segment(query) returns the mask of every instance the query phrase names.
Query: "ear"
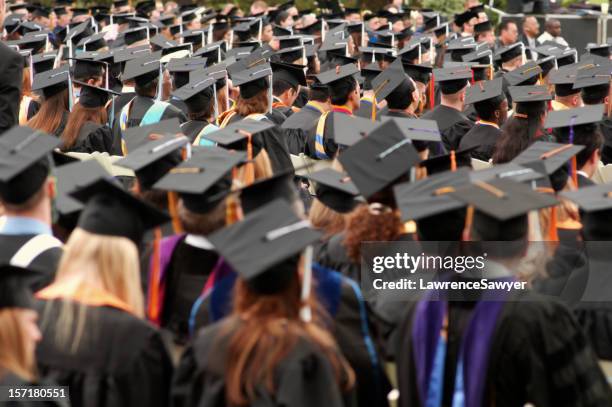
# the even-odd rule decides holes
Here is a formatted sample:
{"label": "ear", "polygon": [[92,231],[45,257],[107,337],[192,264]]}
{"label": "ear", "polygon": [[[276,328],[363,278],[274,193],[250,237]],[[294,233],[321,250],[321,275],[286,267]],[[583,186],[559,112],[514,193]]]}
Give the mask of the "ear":
{"label": "ear", "polygon": [[501,117],[501,113],[500,110],[495,110],[494,113],[495,118],[498,119]]}
{"label": "ear", "polygon": [[54,199],[56,196],[56,181],[54,177],[49,177],[47,181],[47,185],[46,186],[47,190],[47,194],[50,199]]}

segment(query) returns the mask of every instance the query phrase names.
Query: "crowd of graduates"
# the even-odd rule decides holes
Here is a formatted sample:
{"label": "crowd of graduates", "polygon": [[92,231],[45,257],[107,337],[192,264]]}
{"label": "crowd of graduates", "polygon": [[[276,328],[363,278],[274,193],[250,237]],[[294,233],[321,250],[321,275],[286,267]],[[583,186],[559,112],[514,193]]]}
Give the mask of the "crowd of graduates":
{"label": "crowd of graduates", "polygon": [[[319,2],[314,10],[298,10],[293,2],[273,5],[257,0],[246,11],[230,4],[218,10],[199,4],[113,1],[112,6],[72,7],[72,2],[57,0],[52,8],[20,2],[0,5],[3,28],[0,57],[0,388],[67,386],[69,397],[43,401],[10,399],[9,405],[138,406],[258,406],[579,407],[612,406],[612,249],[612,136],[610,44],[592,44],[578,51],[565,42],[555,21],[548,21],[543,35],[534,17],[525,17],[520,36],[515,22],[491,23],[484,5],[468,0],[462,12],[451,16],[393,1],[377,12],[345,7],[336,2]],[[489,280],[527,282],[528,289],[506,293],[426,291],[401,302],[383,295],[369,299],[362,268],[365,242],[476,242],[488,254]],[[477,277],[439,268],[435,280],[469,281]],[[454,244],[450,252],[461,256],[468,247]]]}

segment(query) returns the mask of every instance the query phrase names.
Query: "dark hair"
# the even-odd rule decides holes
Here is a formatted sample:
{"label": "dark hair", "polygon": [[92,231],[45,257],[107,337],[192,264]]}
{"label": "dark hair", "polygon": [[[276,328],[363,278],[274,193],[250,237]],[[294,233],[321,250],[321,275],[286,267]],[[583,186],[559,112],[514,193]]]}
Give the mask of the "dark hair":
{"label": "dark hair", "polygon": [[277,14],[275,19],[274,21],[276,25],[279,25],[289,17],[289,13],[287,11],[283,10],[284,11],[281,11]]}
{"label": "dark hair", "polygon": [[295,86],[284,80],[278,79],[273,81],[273,95],[278,96],[290,89],[297,91],[297,86]]}
{"label": "dark hair", "polygon": [[26,125],[34,129],[43,131],[49,134],[54,134],[60,127],[65,113],[67,113],[69,108],[69,98],[68,89],[65,89],[60,92],[43,101],[38,112],[28,121]]}
{"label": "dark hair", "polygon": [[502,134],[496,143],[494,152],[492,158],[494,164],[499,164],[509,162],[517,156],[531,144],[533,140],[529,133],[529,129],[526,119],[512,117],[508,120],[506,122],[502,128]]}
{"label": "dark hair", "polygon": [[499,25],[499,33],[501,33],[503,31],[508,30],[508,28],[510,24],[515,24],[517,23],[511,20],[503,20]]}
{"label": "dark hair", "polygon": [[357,82],[353,76],[349,76],[340,80],[334,81],[330,87],[330,95],[332,104],[337,105],[345,105],[348,101],[349,96],[356,88]]}
{"label": "dark hair", "polygon": [[448,241],[455,240],[460,241],[462,237],[467,211],[466,207],[454,210],[446,211],[440,214],[429,216],[416,221],[417,229],[417,236],[420,241]]}
{"label": "dark hair", "polygon": [[584,104],[588,105],[603,104],[606,97],[609,95],[610,84],[601,85],[583,88],[581,92],[581,96]]}
{"label": "dark hair", "polygon": [[157,78],[155,79],[145,83],[140,83],[137,81],[135,81],[135,92],[138,96],[145,97],[151,97],[157,90],[158,80]]}
{"label": "dark hair", "polygon": [[581,211],[582,235],[584,241],[607,241],[612,240],[612,230],[608,227],[612,221],[612,210],[602,210],[588,213]]}
{"label": "dark hair", "polygon": [[262,90],[254,96],[249,98],[244,98],[240,95],[236,101],[236,112],[241,116],[245,117],[251,114],[258,113],[265,113],[268,111],[269,103],[268,94],[266,90]]}
{"label": "dark hair", "polygon": [[385,98],[390,109],[396,109],[403,110],[410,106],[414,101],[413,96],[414,88],[411,81],[405,79],[402,83]]}
{"label": "dark hair", "polygon": [[[576,162],[578,169],[582,168],[591,156],[593,152],[602,148],[604,139],[602,134],[597,125],[598,124],[586,124],[582,125],[574,126],[573,131],[573,144],[585,146],[585,148],[576,155]],[[570,143],[570,127],[554,128],[553,133],[559,142],[564,143]]]}
{"label": "dark hair", "polygon": [[485,120],[490,121],[494,121],[495,117],[494,115],[495,111],[499,110],[500,106],[504,99],[504,96],[494,98],[479,102],[474,103],[474,108],[477,113],[479,118]]}
{"label": "dark hair", "polygon": [[309,88],[308,93],[308,100],[310,101],[327,102],[330,97],[329,95],[329,91],[325,88]]}

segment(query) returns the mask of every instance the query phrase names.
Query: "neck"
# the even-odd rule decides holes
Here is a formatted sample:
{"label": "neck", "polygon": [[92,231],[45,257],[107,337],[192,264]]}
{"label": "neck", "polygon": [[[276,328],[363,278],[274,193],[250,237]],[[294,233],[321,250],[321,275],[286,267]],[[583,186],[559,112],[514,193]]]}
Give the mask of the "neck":
{"label": "neck", "polygon": [[463,109],[463,102],[459,100],[453,100],[443,95],[441,97],[441,105],[460,111],[464,110]]}
{"label": "neck", "polygon": [[597,163],[591,163],[589,160],[581,169],[580,167],[580,171],[585,172],[583,173],[587,174],[588,178],[590,178],[593,176],[597,169]]}
{"label": "neck", "polygon": [[5,211],[5,215],[9,217],[22,217],[37,220],[51,227],[52,222],[51,217],[51,207],[50,200],[45,198],[40,203],[40,204],[33,208],[28,210],[19,211],[11,210],[7,208]]}
{"label": "neck", "polygon": [[351,114],[353,113],[353,109],[348,105],[332,105],[332,110],[344,111],[348,111],[347,113]]}

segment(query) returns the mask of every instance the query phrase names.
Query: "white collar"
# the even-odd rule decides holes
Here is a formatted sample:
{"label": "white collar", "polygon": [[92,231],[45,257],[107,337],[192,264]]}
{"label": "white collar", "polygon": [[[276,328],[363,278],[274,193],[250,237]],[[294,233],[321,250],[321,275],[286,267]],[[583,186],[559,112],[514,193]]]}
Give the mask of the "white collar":
{"label": "white collar", "polygon": [[135,91],[135,87],[131,86],[124,85],[122,88],[121,93],[134,93]]}
{"label": "white collar", "polygon": [[586,178],[590,178],[586,172],[579,170],[575,172],[579,175],[581,175]]}
{"label": "white collar", "polygon": [[205,250],[214,250],[214,247],[210,241],[204,237],[199,235],[188,234],[185,239],[185,243],[191,246]]}

